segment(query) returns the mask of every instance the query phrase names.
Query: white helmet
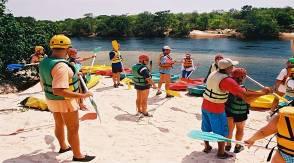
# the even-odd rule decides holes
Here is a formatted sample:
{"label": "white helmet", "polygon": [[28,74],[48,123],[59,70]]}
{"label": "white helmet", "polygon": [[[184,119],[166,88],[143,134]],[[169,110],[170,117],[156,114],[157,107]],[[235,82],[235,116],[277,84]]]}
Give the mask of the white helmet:
{"label": "white helmet", "polygon": [[162,50],[164,51],[165,50],[170,50],[172,49],[168,46],[167,45],[163,46]]}

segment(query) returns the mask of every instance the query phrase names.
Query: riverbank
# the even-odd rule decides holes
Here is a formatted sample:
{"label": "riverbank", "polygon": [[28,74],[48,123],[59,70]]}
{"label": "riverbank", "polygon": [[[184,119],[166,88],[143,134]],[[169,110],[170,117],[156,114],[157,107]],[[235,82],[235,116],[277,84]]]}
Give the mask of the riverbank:
{"label": "riverbank", "polygon": [[[96,155],[96,159],[91,162],[100,163],[108,162],[137,163],[159,163],[163,162],[178,163],[206,162],[213,163],[243,163],[265,162],[269,151],[267,150],[254,148],[246,149],[229,160],[220,160],[215,157],[217,144],[212,142],[213,150],[209,155],[202,152],[203,146],[202,141],[192,140],[186,136],[188,132],[194,129],[200,129],[201,123],[201,108],[202,98],[186,96],[186,92],[181,92],[181,97],[169,99],[164,98],[165,95],[155,96],[156,91],[151,89],[148,104],[148,109],[153,116],[152,118],[147,118],[137,121],[135,106],[136,90],[128,90],[126,86],[114,89],[110,78],[103,78],[101,82],[91,90],[94,94],[94,100],[97,102],[99,110],[102,116],[102,124],[99,124],[98,120],[86,121],[80,123],[80,131],[81,147],[83,152],[92,155]],[[0,156],[0,162],[8,163],[17,162],[71,162],[72,156],[71,152],[60,154],[56,153],[59,149],[58,143],[54,135],[53,124],[53,117],[51,113],[32,110],[21,112],[16,104],[29,95],[42,98],[44,95],[39,84],[33,87],[21,93],[6,95],[0,95],[1,100],[0,113],[0,124],[2,124],[0,134],[8,134],[20,129],[25,129],[26,132],[8,136],[1,136],[2,142],[0,148],[0,152],[4,154]],[[266,112],[251,111],[245,129],[245,138],[246,138],[266,123]],[[264,145],[268,142],[264,139],[256,143],[260,145]],[[80,111],[80,117],[89,112]],[[89,100],[86,100],[87,105],[90,106]]]}

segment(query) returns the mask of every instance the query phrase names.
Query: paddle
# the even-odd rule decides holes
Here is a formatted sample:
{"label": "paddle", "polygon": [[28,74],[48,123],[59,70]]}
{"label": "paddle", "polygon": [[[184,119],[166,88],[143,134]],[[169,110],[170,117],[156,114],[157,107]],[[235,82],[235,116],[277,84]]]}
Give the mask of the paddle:
{"label": "paddle", "polygon": [[[239,144],[247,145],[249,145],[241,141],[238,141],[226,138],[226,137],[213,133],[209,132],[205,132],[197,130],[191,130],[193,131],[189,132],[187,136],[193,139],[204,140],[202,141],[217,142],[231,142]],[[267,149],[266,147],[258,145],[251,145],[253,146],[261,148]]]}
{"label": "paddle", "polygon": [[16,71],[22,70],[23,68],[27,66],[37,65],[40,63],[33,63],[29,64],[8,64],[6,69],[11,72]]}
{"label": "paddle", "polygon": [[[246,77],[251,81],[259,86],[259,87],[264,88],[265,86],[255,80],[249,76],[247,75]],[[282,97],[279,95],[275,93],[273,93],[273,95],[286,102],[289,103],[289,102],[286,98]]]}
{"label": "paddle", "polygon": [[[89,97],[90,101],[96,112],[97,113],[93,116],[89,116],[87,117],[92,117],[93,119],[97,119],[97,115],[101,124],[101,117],[99,112],[98,109],[97,105],[93,99],[93,97]],[[86,85],[84,80],[83,79],[81,75],[79,75],[79,78],[82,85],[85,89],[86,93],[87,92],[89,91]],[[85,120],[87,116],[80,118],[81,120]]]}
{"label": "paddle", "polygon": [[192,70],[192,72],[187,76],[188,80],[193,73],[194,72],[200,67],[200,64],[198,62],[194,68],[194,70]]}

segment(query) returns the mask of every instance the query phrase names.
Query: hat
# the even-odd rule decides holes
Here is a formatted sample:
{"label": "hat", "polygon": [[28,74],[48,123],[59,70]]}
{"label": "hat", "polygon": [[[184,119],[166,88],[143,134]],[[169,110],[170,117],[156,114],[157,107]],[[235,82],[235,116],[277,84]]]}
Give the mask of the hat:
{"label": "hat", "polygon": [[238,61],[234,61],[229,58],[223,58],[225,59],[221,59],[218,63],[219,70],[220,69],[225,69],[231,66],[233,66],[239,64],[239,62]]}
{"label": "hat", "polygon": [[166,49],[170,50],[172,49],[168,46],[163,46],[162,50],[163,49],[164,50],[168,50]]}

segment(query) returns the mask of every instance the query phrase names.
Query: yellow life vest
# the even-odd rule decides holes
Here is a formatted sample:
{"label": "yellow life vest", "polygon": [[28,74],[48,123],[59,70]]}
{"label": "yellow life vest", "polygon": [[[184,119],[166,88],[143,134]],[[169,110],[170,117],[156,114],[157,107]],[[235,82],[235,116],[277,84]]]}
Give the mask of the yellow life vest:
{"label": "yellow life vest", "polygon": [[291,156],[294,157],[294,107],[292,107],[288,106],[290,107],[285,107],[280,109],[279,114],[279,118],[277,126],[278,131],[277,136],[278,149],[282,152]]}
{"label": "yellow life vest", "polygon": [[112,59],[111,61],[113,62],[111,63],[117,63],[121,62],[121,56],[119,51],[112,51],[116,54],[115,55]]}
{"label": "yellow life vest", "polygon": [[184,66],[183,64],[184,68],[189,68],[193,66],[192,62],[192,58],[187,59],[189,58],[184,58]]}

